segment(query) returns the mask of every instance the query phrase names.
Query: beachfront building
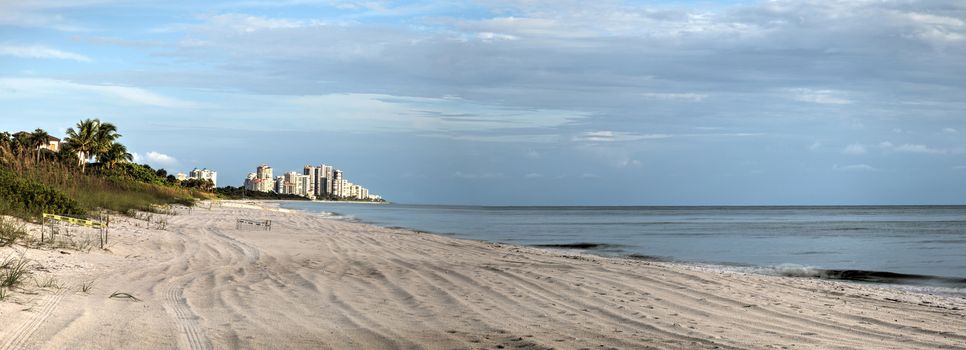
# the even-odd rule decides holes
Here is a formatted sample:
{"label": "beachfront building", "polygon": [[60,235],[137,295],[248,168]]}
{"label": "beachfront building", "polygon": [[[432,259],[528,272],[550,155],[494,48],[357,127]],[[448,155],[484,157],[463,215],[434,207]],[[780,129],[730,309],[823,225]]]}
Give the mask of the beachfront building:
{"label": "beachfront building", "polygon": [[285,180],[284,176],[277,176],[273,181],[273,191],[280,194],[285,194]]}
{"label": "beachfront building", "polygon": [[[61,146],[63,142],[59,138],[52,136],[48,135],[46,143],[43,145],[37,146],[37,149],[45,149],[49,150],[53,152],[59,152]],[[13,134],[13,137],[18,139],[25,138],[30,138],[33,134],[29,132],[25,131],[21,131]]]}
{"label": "beachfront building", "polygon": [[62,143],[61,139],[51,136],[47,135],[47,143],[44,147],[43,145],[42,147],[53,152],[58,152],[60,151],[60,147]]}
{"label": "beachfront building", "polygon": [[344,175],[341,170],[335,169],[333,172],[332,185],[332,190],[330,194],[337,197],[342,197],[343,185],[344,180],[343,175]]}
{"label": "beachfront building", "polygon": [[256,172],[256,176],[254,190],[262,192],[270,192],[274,190],[273,169],[269,166],[264,164],[257,167]]}
{"label": "beachfront building", "polygon": [[315,198],[318,194],[318,188],[321,177],[320,171],[321,171],[320,167],[310,166],[312,165],[306,165],[303,169],[303,175],[308,176],[309,180],[308,188],[306,192],[311,194],[310,198]]}
{"label": "beachfront building", "polygon": [[[189,174],[188,178],[192,179],[203,180],[210,180],[215,187],[217,187],[217,172],[206,168],[204,169],[200,169],[194,168]],[[183,175],[181,172],[179,175]]]}
{"label": "beachfront building", "polygon": [[334,174],[334,170],[333,166],[322,164],[320,166],[321,170],[320,172],[322,176],[322,186],[320,186],[318,195],[321,197],[331,194],[332,190],[332,181]]}
{"label": "beachfront building", "polygon": [[298,192],[299,195],[310,199],[315,199],[314,184],[311,176],[302,174],[297,177],[299,191]]}
{"label": "beachfront building", "polygon": [[354,184],[347,179],[342,171],[329,165],[322,164],[318,166],[308,165],[304,166],[301,172],[293,171],[287,172],[282,176],[272,177],[273,173],[272,168],[266,165],[262,165],[257,168],[255,173],[249,173],[245,181],[245,188],[249,190],[267,192],[273,191],[280,194],[288,194],[297,195],[311,199],[319,198],[323,199],[333,197],[344,199],[365,200],[377,200],[382,198],[369,192],[367,188]]}

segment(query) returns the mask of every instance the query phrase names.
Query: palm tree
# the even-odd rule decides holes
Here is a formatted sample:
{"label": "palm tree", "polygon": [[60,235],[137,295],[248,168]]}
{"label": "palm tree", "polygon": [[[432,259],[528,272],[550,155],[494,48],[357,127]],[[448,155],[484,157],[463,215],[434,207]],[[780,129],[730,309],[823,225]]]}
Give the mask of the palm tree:
{"label": "palm tree", "polygon": [[121,135],[117,133],[117,129],[115,125],[111,123],[100,123],[95,134],[95,147],[93,154],[97,157],[98,162],[105,163],[104,157],[112,148],[116,143],[115,142]]}
{"label": "palm tree", "polygon": [[69,128],[66,133],[67,137],[66,141],[68,148],[75,152],[78,156],[78,165],[82,167],[82,172],[86,172],[86,166],[87,162],[99,148],[98,141],[98,130],[101,124],[100,119],[86,119],[81,121],[76,125],[77,129]]}
{"label": "palm tree", "polygon": [[20,158],[23,159],[26,153],[28,153],[30,146],[32,142],[30,134],[25,132],[19,132],[14,135],[11,147],[16,155]]}
{"label": "palm tree", "polygon": [[30,136],[31,146],[35,148],[36,152],[36,161],[39,163],[42,149],[48,145],[49,134],[42,129],[38,128]]}
{"label": "palm tree", "polygon": [[129,153],[124,145],[119,143],[113,143],[107,152],[102,153],[98,157],[98,161],[109,169],[112,169],[117,163],[129,162],[133,160],[133,155]]}

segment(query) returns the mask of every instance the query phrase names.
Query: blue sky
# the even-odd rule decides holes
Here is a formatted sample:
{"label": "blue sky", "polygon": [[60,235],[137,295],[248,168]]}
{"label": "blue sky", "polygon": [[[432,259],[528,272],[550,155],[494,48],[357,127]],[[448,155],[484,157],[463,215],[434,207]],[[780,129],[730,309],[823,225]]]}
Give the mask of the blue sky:
{"label": "blue sky", "polygon": [[307,164],[335,164],[353,180],[394,201],[414,203],[512,204],[966,204],[966,5],[959,1],[539,1],[409,2],[332,0],[169,2],[83,0],[79,1],[0,1],[0,130],[31,130],[40,126],[57,136],[80,119],[94,117],[119,124],[125,142],[141,161],[177,172],[205,166],[219,171],[219,183],[238,185],[257,164],[267,163],[279,170],[296,170]]}

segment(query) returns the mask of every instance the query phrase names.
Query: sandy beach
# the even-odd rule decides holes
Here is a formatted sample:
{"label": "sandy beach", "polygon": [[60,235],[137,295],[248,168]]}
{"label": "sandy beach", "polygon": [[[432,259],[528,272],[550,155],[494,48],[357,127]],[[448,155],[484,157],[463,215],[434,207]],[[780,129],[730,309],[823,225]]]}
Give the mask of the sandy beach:
{"label": "sandy beach", "polygon": [[[453,239],[448,237],[336,220],[319,215],[276,209],[270,204],[227,202],[222,206],[154,218],[168,221],[165,228],[135,218],[115,217],[107,251],[25,250],[32,262],[32,278],[0,305],[0,350],[24,349],[584,349],[965,349],[966,341],[966,299],[854,283],[767,276],[672,263],[596,257],[567,252]],[[235,227],[237,218],[273,220],[272,231]],[[0,249],[0,258],[23,251],[22,247]],[[108,298],[117,291],[137,298]]]}

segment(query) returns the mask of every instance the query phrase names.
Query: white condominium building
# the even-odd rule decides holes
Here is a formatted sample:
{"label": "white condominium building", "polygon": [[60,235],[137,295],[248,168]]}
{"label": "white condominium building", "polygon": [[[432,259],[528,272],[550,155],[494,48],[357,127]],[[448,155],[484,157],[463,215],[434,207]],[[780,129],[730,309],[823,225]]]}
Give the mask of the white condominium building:
{"label": "white condominium building", "polygon": [[188,178],[202,180],[211,180],[215,187],[217,187],[217,172],[206,168],[204,169],[200,169],[194,168],[189,174]]}

